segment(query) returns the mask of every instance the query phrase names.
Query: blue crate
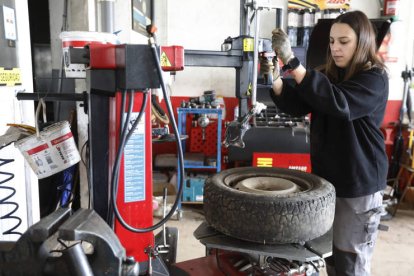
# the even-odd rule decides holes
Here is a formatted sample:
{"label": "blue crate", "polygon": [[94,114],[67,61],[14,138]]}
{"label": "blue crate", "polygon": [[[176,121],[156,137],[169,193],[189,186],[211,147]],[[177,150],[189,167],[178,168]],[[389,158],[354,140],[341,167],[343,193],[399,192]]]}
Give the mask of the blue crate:
{"label": "blue crate", "polygon": [[206,178],[207,177],[189,177],[191,178],[186,178],[185,181],[183,189],[182,201],[185,202],[203,202],[203,198],[204,186]]}

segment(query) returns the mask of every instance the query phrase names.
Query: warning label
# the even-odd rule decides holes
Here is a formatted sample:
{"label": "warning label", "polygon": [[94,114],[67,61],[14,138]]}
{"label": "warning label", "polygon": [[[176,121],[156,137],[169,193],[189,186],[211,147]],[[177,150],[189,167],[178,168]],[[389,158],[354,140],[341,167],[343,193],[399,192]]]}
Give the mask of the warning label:
{"label": "warning label", "polygon": [[0,86],[12,86],[21,85],[21,76],[20,69],[18,68],[8,68],[0,67]]}
{"label": "warning label", "polygon": [[253,52],[254,50],[254,39],[252,38],[245,38],[243,41],[243,51],[246,52]]}
{"label": "warning label", "polygon": [[264,158],[258,157],[257,160],[257,167],[272,167],[273,165],[273,158]]}
{"label": "warning label", "polygon": [[160,63],[162,67],[171,67],[171,63],[168,58],[167,54],[164,52],[162,52],[161,55],[160,59]]}

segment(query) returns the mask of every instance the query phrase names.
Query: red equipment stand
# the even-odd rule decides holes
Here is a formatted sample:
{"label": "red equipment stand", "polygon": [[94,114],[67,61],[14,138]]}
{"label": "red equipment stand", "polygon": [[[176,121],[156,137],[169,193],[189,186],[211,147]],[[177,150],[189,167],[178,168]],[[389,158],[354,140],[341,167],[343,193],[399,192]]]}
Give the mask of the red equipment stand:
{"label": "red equipment stand", "polygon": [[[151,129],[151,108],[150,97],[147,97],[147,105],[141,120],[136,129],[125,146],[123,155],[120,166],[117,200],[117,204],[120,214],[127,223],[133,227],[138,228],[146,228],[153,225],[152,204],[152,152]],[[115,232],[123,246],[125,247],[127,256],[133,256],[137,262],[139,262],[141,267],[147,265],[148,257],[144,249],[151,247],[154,248],[154,235],[152,231],[144,233],[135,233],[130,231],[123,227],[119,221],[115,219]],[[121,122],[120,114],[122,94],[117,92],[116,97],[110,100],[110,139],[109,143],[110,153],[110,166],[114,165],[115,155],[120,142]],[[129,126],[133,124],[138,115],[143,103],[143,93],[136,92],[134,98],[133,111],[131,115]],[[126,118],[128,103],[128,94],[124,112],[124,121]]]}

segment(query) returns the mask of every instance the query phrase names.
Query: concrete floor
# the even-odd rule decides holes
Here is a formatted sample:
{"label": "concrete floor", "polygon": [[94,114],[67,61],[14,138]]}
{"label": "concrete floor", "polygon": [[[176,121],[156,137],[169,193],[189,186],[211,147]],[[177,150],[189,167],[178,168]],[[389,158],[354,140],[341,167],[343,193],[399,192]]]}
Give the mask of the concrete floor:
{"label": "concrete floor", "polygon": [[[388,232],[380,231],[373,257],[372,264],[372,276],[384,276],[413,275],[414,265],[414,210],[403,206],[404,209],[399,210],[397,214],[392,220],[381,223],[390,227]],[[202,205],[183,205],[183,217],[179,220],[170,219],[167,223],[168,226],[177,227],[179,231],[179,237],[177,255],[177,262],[180,262],[205,256],[205,247],[193,237],[193,232],[204,220],[202,209]],[[319,275],[326,275],[324,271]]]}

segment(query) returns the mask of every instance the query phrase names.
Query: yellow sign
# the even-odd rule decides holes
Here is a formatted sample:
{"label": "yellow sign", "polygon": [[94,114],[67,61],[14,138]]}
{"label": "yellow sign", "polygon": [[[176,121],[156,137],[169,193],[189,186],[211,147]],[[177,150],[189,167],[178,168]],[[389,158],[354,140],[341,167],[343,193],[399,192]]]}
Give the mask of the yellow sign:
{"label": "yellow sign", "polygon": [[271,158],[259,157],[257,160],[257,166],[260,167],[272,167],[273,162],[273,158]]}
{"label": "yellow sign", "polygon": [[246,52],[253,52],[254,50],[254,39],[252,38],[245,38],[243,41],[243,51]]}
{"label": "yellow sign", "polygon": [[252,91],[252,83],[249,83],[246,93],[247,96],[250,96]]}
{"label": "yellow sign", "polygon": [[172,66],[168,58],[168,57],[165,52],[163,52],[161,53],[160,62],[161,66],[167,67],[171,67]]}
{"label": "yellow sign", "polygon": [[350,7],[350,0],[298,0],[289,0],[288,3],[288,7],[291,8],[302,9],[306,8],[315,9],[317,8],[321,10],[330,9],[343,9],[348,10]]}
{"label": "yellow sign", "polygon": [[21,85],[21,79],[20,68],[6,68],[0,67],[0,86],[12,86]]}

